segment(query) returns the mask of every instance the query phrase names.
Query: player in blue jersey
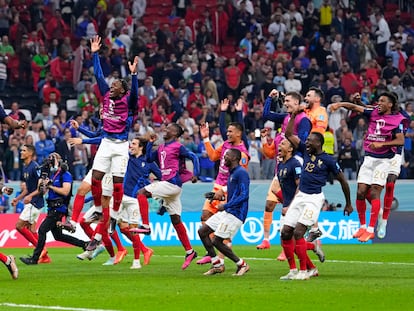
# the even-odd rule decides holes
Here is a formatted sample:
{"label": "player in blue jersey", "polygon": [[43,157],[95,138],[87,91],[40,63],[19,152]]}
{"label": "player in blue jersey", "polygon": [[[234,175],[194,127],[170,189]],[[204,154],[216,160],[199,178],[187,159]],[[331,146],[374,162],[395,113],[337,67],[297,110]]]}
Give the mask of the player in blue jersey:
{"label": "player in blue jersey", "polygon": [[[302,96],[296,92],[290,92],[285,95],[280,93],[274,89],[269,94],[265,102],[263,113],[264,120],[269,120],[277,124],[281,124],[281,128],[280,132],[276,134],[275,139],[269,145],[267,138],[269,130],[264,128],[261,132],[263,149],[263,153],[269,158],[274,158],[276,162],[276,169],[274,178],[269,188],[266,200],[263,225],[264,227],[264,238],[260,245],[255,246],[258,249],[266,249],[270,248],[270,243],[269,239],[270,235],[270,229],[273,219],[273,212],[276,206],[276,204],[282,201],[280,186],[277,176],[277,164],[278,144],[284,139],[286,127],[292,111],[301,105]],[[311,122],[304,112],[296,120],[294,129],[294,133],[304,142],[311,131],[312,126]],[[275,101],[284,101],[278,105],[283,104],[286,110],[286,113],[275,113],[271,111],[271,104]],[[286,260],[283,251],[277,258],[279,260]],[[281,213],[280,227],[283,227],[283,223],[284,213]]]}
{"label": "player in blue jersey", "polygon": [[[231,248],[224,243],[224,239],[232,239],[244,222],[247,216],[248,210],[249,191],[250,179],[247,171],[239,164],[242,156],[241,151],[232,147],[225,153],[224,158],[225,164],[229,169],[230,173],[227,184],[227,203],[221,204],[218,207],[219,212],[208,218],[198,231],[201,240],[208,254],[211,258],[212,266],[204,275],[212,275],[225,272],[224,264],[217,255],[215,248],[231,260],[236,263],[237,269],[233,276],[241,276],[248,272],[250,268],[246,262],[235,254]],[[213,199],[220,200],[222,195],[216,192]],[[214,237],[210,238],[212,233],[214,233]]]}
{"label": "player in blue jersey", "polygon": [[[20,215],[16,225],[17,231],[23,235],[32,245],[36,247],[38,240],[38,234],[36,230],[36,226],[41,210],[44,206],[44,202],[43,195],[38,190],[38,184],[40,176],[40,171],[38,163],[33,160],[36,155],[35,148],[33,145],[26,144],[21,147],[21,159],[23,162],[23,181],[26,187],[24,189],[17,197],[12,200],[11,204],[14,206],[23,198],[24,208]],[[45,249],[39,259],[39,263],[48,263],[51,261]]]}
{"label": "player in blue jersey", "polygon": [[[178,139],[184,132],[182,128],[175,123],[170,123],[166,128],[164,136],[165,143],[158,146],[157,150],[152,151],[153,143],[156,139],[156,135],[152,135],[146,148],[146,159],[148,163],[156,161],[161,170],[162,176],[160,181],[156,181],[140,189],[138,193],[149,197],[153,197],[163,199],[165,206],[178,237],[186,252],[186,254],[182,269],[185,270],[198,255],[192,247],[185,227],[181,219],[182,206],[181,201],[182,183],[190,180],[195,183],[199,174],[199,166],[198,157],[183,146]],[[182,164],[186,157],[193,162],[193,174],[188,174],[188,171],[184,172],[182,169]]]}
{"label": "player in blue jersey", "polygon": [[330,172],[332,172],[335,177],[341,184],[346,203],[343,213],[349,215],[353,210],[351,203],[349,186],[344,175],[339,166],[333,158],[324,152],[322,148],[324,141],[323,135],[317,132],[312,132],[308,137],[304,144],[294,133],[294,125],[296,116],[300,113],[302,108],[299,108],[292,112],[285,134],[287,138],[297,150],[303,154],[304,162],[301,176],[298,191],[291,203],[286,214],[284,225],[282,229],[282,239],[285,252],[288,262],[291,262],[295,252],[300,262],[300,271],[298,272],[292,269],[286,277],[286,279],[304,280],[308,279],[313,273],[315,267],[306,252],[309,248],[304,238],[307,229],[317,222],[322,207],[325,200],[322,188],[326,183]]}
{"label": "player in blue jersey", "polygon": [[143,137],[133,138],[130,144],[130,156],[124,181],[124,194],[117,217],[117,221],[121,232],[131,240],[134,252],[134,258],[131,269],[141,269],[140,256],[140,252],[142,252],[144,256],[144,265],[148,265],[151,257],[153,253],[152,249],[146,247],[141,240],[139,234],[135,234],[129,230],[133,228],[138,228],[140,212],[137,196],[138,194],[138,190],[150,184],[149,177],[151,173],[159,180],[161,180],[161,171],[155,162],[147,163],[146,160],[146,147],[148,140]]}
{"label": "player in blue jersey", "polygon": [[103,214],[103,219],[98,225],[97,232],[87,248],[88,251],[94,250],[102,239],[102,236],[107,234],[107,230],[109,226],[109,203],[111,196],[102,196],[102,180],[105,173],[111,172],[113,176],[113,198],[114,210],[117,211],[123,196],[123,178],[125,174],[128,158],[128,151],[129,147],[128,138],[129,128],[127,118],[136,111],[138,98],[138,88],[137,71],[138,57],[135,57],[133,62],[128,62],[129,67],[132,77],[131,89],[128,93],[128,83],[124,80],[115,80],[109,88],[104,78],[98,54],[101,46],[101,37],[95,36],[91,41],[91,52],[93,53],[94,71],[100,92],[103,97],[102,110],[102,122],[103,138],[99,148],[95,156],[92,169],[92,194],[95,206],[102,206]]}

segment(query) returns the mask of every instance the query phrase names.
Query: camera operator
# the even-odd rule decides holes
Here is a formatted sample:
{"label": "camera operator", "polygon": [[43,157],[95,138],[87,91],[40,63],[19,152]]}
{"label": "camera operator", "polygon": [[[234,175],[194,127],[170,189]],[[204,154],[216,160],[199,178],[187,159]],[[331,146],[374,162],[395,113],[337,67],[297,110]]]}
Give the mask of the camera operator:
{"label": "camera operator", "polygon": [[39,191],[44,194],[47,194],[47,199],[48,211],[47,216],[41,224],[39,228],[39,237],[37,245],[32,256],[26,257],[20,257],[20,260],[27,265],[34,265],[38,263],[38,260],[46,241],[46,236],[47,232],[51,231],[55,239],[55,240],[64,242],[85,249],[88,242],[83,241],[71,236],[62,233],[62,228],[57,226],[57,222],[61,222],[63,217],[67,215],[69,202],[71,195],[71,187],[73,180],[72,176],[68,171],[66,163],[62,162],[60,155],[56,153],[52,153],[48,158],[48,161],[41,166],[43,167],[41,177],[39,181]]}

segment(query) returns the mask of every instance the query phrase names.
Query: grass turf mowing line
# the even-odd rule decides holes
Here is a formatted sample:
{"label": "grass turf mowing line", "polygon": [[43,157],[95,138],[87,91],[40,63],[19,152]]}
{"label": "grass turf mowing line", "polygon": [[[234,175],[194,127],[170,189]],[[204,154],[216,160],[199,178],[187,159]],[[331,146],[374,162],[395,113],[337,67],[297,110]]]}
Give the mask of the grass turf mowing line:
{"label": "grass turf mowing line", "polygon": [[[374,309],[379,310],[412,309],[412,288],[414,288],[414,268],[403,263],[414,264],[414,249],[412,244],[375,244],[373,245],[322,245],[327,257],[327,263],[319,263],[311,251],[310,255],[319,269],[320,276],[307,281],[280,281],[279,277],[289,272],[287,263],[274,260],[280,251],[280,247],[276,246],[265,252],[256,251],[255,246],[234,246],[235,252],[247,260],[251,268],[250,272],[241,278],[230,275],[236,271],[235,264],[226,259],[226,272],[220,275],[204,276],[203,272],[208,271],[209,265],[198,266],[193,262],[185,272],[180,269],[184,258],[184,252],[181,247],[154,247],[155,254],[149,266],[143,266],[141,270],[130,270],[133,251],[129,248],[129,255],[117,266],[101,266],[108,256],[103,254],[93,261],[80,261],[76,259],[77,248],[52,248],[48,250],[53,263],[34,266],[26,266],[18,260],[19,280],[13,281],[5,268],[0,273],[0,303],[26,304],[78,308],[124,310],[187,310],[191,309],[216,310],[273,310],[277,308],[301,309],[316,308],[320,310],[343,310]],[[4,253],[19,257],[30,253],[30,249],[3,249]],[[0,305],[0,310],[29,310],[9,307]],[[199,254],[205,254],[201,247],[196,247]],[[382,262],[387,264],[372,264],[368,262]],[[344,263],[334,262],[336,259]]]}

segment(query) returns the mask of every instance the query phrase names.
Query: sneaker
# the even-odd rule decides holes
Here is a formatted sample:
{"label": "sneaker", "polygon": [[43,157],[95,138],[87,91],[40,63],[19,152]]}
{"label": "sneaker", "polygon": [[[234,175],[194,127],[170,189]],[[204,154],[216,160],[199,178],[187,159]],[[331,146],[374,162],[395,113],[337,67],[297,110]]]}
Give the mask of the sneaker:
{"label": "sneaker", "polygon": [[89,251],[87,250],[82,253],[76,256],[79,260],[84,260],[86,259],[91,260],[93,259],[92,254],[93,256],[93,251]]}
{"label": "sneaker", "polygon": [[57,226],[64,230],[65,230],[71,233],[75,233],[76,229],[76,226],[73,226],[73,224],[71,222],[67,221],[64,223],[60,221],[58,223],[57,221]]}
{"label": "sneaker", "polygon": [[89,222],[92,223],[100,220],[102,216],[102,213],[100,212],[93,212],[91,216],[86,219],[85,218],[85,222]]}
{"label": "sneaker", "polygon": [[232,275],[235,276],[241,276],[248,272],[250,269],[249,265],[246,263],[243,264],[239,266],[238,265],[236,272]]}
{"label": "sneaker", "polygon": [[307,280],[309,279],[309,275],[307,270],[300,270],[295,276],[293,279],[294,280]]}
{"label": "sneaker", "polygon": [[225,267],[224,264],[222,264],[218,266],[212,266],[208,271],[203,274],[205,275],[212,275],[222,273],[225,271]]}
{"label": "sneaker", "polygon": [[312,242],[318,238],[322,236],[322,231],[318,228],[317,230],[313,231],[309,231],[309,233],[306,239],[307,242]]}
{"label": "sneaker", "polygon": [[285,275],[280,277],[280,280],[293,280],[298,273],[298,270],[296,269],[292,270],[290,270],[288,274]]}
{"label": "sneaker", "polygon": [[284,250],[282,249],[281,253],[278,255],[277,260],[280,261],[285,261],[287,260]]}
{"label": "sneaker", "polygon": [[51,263],[51,258],[47,255],[42,257],[39,257],[38,261],[38,264],[46,264]]}
{"label": "sneaker", "polygon": [[199,266],[200,265],[211,263],[211,257],[207,255],[206,255],[196,262]]}
{"label": "sneaker", "polygon": [[16,264],[15,257],[11,255],[9,256],[7,256],[10,262],[8,263],[10,264],[5,264],[10,273],[12,278],[15,279],[19,278],[18,277],[18,269]]}
{"label": "sneaker", "polygon": [[139,260],[140,259],[134,259],[132,264],[130,268],[131,269],[141,269],[142,267],[141,268],[141,264]]}
{"label": "sneaker", "polygon": [[167,212],[166,207],[162,205],[163,201],[161,200],[160,199],[160,203],[161,205],[159,209],[158,209],[156,213],[161,216],[162,216]]}
{"label": "sneaker", "polygon": [[149,248],[147,248],[147,251],[143,253],[144,261],[144,265],[148,265],[150,262],[150,260],[154,252],[153,249]]}
{"label": "sneaker", "polygon": [[86,251],[94,251],[96,249],[100,242],[98,240],[94,239],[90,241],[86,248]]}
{"label": "sneaker", "polygon": [[182,269],[184,270],[188,267],[193,260],[197,257],[197,253],[194,249],[190,254],[186,254],[184,264],[183,262]]}
{"label": "sneaker", "polygon": [[383,219],[379,217],[378,219],[377,232],[377,237],[381,239],[383,239],[386,235],[386,233],[387,221],[384,221]]}
{"label": "sneaker", "polygon": [[312,242],[314,245],[314,247],[313,252],[317,255],[320,262],[324,262],[325,260],[325,255],[321,247],[320,242],[321,241],[317,240]]}
{"label": "sneaker", "polygon": [[267,240],[263,240],[262,243],[256,246],[257,249],[270,249],[270,242]]}
{"label": "sneaker", "polygon": [[110,219],[109,230],[108,229],[110,236],[116,229],[117,221],[116,219],[111,217]]}
{"label": "sneaker", "polygon": [[38,264],[37,260],[36,260],[31,256],[27,256],[29,257],[20,257],[20,260],[27,265],[36,265]]}
{"label": "sneaker", "polygon": [[149,235],[151,234],[151,230],[149,226],[148,228],[143,226],[144,225],[141,225],[137,228],[131,228],[130,227],[129,232],[136,233],[143,233],[145,235]]}
{"label": "sneaker", "polygon": [[372,232],[364,231],[366,232],[357,239],[361,242],[369,242],[367,241],[371,240],[375,238],[375,236],[374,232]]}
{"label": "sneaker", "polygon": [[118,251],[115,257],[114,264],[115,265],[119,263],[125,258],[128,253],[127,249],[122,250]]}
{"label": "sneaker", "polygon": [[307,271],[310,278],[311,277],[315,277],[319,276],[318,270],[316,266],[315,268],[310,269]]}
{"label": "sneaker", "polygon": [[110,257],[106,262],[101,265],[107,266],[110,265],[114,265],[115,257]]}
{"label": "sneaker", "polygon": [[105,246],[101,244],[93,251],[91,258],[91,259],[95,259],[98,256],[103,252],[105,251]]}
{"label": "sneaker", "polygon": [[366,228],[360,228],[353,234],[353,238],[359,238],[366,232]]}

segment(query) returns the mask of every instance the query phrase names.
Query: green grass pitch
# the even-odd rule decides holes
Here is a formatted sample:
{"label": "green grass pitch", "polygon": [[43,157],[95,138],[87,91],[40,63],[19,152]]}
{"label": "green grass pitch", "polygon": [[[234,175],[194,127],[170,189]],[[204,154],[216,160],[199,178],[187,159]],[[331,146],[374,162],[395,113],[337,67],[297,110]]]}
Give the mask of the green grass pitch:
{"label": "green grass pitch", "polygon": [[[107,254],[102,254],[93,261],[80,261],[75,257],[78,252],[76,248],[53,248],[48,251],[53,263],[34,266],[26,266],[17,258],[29,254],[31,249],[2,249],[3,253],[15,255],[19,269],[19,280],[12,280],[5,267],[0,267],[0,310],[69,310],[80,311],[115,310],[302,310],[412,310],[414,302],[414,244],[379,244],[375,245],[323,245],[327,260],[320,264],[312,252],[311,257],[318,266],[320,276],[306,281],[280,281],[279,277],[289,272],[287,263],[274,260],[280,251],[280,246],[274,246],[269,250],[256,250],[254,246],[234,246],[234,251],[249,263],[251,270],[244,277],[234,277],[235,265],[226,258],[226,270],[224,274],[204,277],[203,272],[208,270],[209,266],[197,266],[194,262],[185,272],[180,269],[185,255],[181,247],[154,247],[155,252],[150,265],[144,266],[139,270],[129,270],[133,255],[132,248],[123,262],[115,266],[101,266],[107,258]],[[203,247],[196,247],[200,257],[204,253]]]}

